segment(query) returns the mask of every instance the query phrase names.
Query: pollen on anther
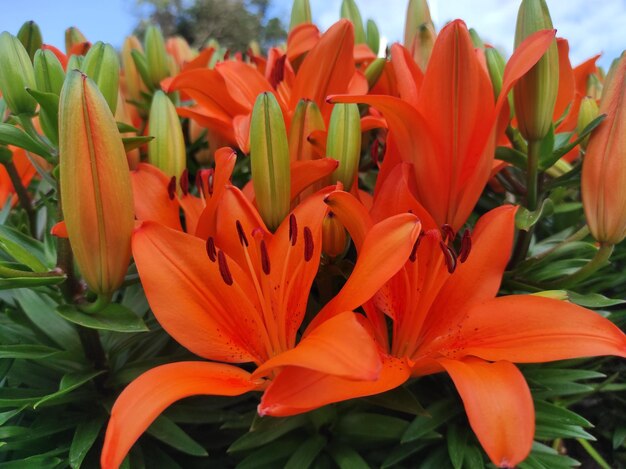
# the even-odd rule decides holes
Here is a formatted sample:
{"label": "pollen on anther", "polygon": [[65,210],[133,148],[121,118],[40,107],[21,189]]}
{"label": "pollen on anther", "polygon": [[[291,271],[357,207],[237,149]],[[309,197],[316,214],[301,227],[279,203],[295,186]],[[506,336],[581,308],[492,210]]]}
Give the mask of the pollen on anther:
{"label": "pollen on anther", "polygon": [[295,245],[297,241],[297,224],[295,215],[291,212],[289,219],[289,239],[291,243],[292,246],[296,246]]}
{"label": "pollen on anther", "polygon": [[444,242],[451,241],[455,240],[455,233],[452,227],[448,224],[445,224],[441,226],[442,238]]}
{"label": "pollen on anther", "polygon": [[180,179],[180,187],[182,191],[183,195],[187,195],[189,192],[189,182],[188,171],[186,168],[182,173]]}
{"label": "pollen on anther", "polygon": [[261,239],[260,244],[261,263],[263,272],[267,275],[269,275],[271,270],[271,267],[270,260],[265,241]]}
{"label": "pollen on anther", "polygon": [[309,227],[305,226],[303,231],[304,239],[304,257],[306,262],[310,261],[313,257],[314,245],[312,233]]}
{"label": "pollen on anther", "polygon": [[217,252],[218,265],[220,273],[225,284],[229,286],[233,284],[233,278],[228,266],[226,258],[222,250]]}
{"label": "pollen on anther", "polygon": [[472,245],[470,229],[466,229],[463,234],[461,242],[461,245],[458,257],[458,259],[462,264],[466,261],[471,251]]}
{"label": "pollen on anther", "polygon": [[249,244],[246,236],[240,221],[238,219],[236,222],[236,227],[239,239],[242,246],[247,247],[249,246]]}
{"label": "pollen on anther", "polygon": [[176,190],[176,177],[174,176],[173,175],[169,182],[167,187],[168,195],[169,199],[172,200],[175,198]]}
{"label": "pollen on anther", "polygon": [[448,246],[441,239],[440,243],[440,247],[444,255],[444,259],[449,273],[453,273],[455,271],[457,263],[457,257],[453,249]]}
{"label": "pollen on anther", "polygon": [[206,242],[206,248],[207,254],[209,258],[212,262],[215,262],[217,258],[216,256],[217,256],[215,245],[213,237],[209,237]]}

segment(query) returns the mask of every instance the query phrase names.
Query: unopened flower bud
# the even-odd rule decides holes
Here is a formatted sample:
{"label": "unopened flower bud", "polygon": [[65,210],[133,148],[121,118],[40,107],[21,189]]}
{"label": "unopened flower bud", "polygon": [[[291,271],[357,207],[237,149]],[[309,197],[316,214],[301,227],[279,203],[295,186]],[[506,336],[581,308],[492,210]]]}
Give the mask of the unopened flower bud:
{"label": "unopened flower bud", "polygon": [[27,21],[22,26],[18,32],[17,37],[25,48],[32,62],[34,58],[35,52],[42,47],[42,35],[39,26],[33,21]]}
{"label": "unopened flower bud", "polygon": [[404,46],[410,50],[414,42],[414,38],[420,27],[425,24],[432,26],[434,33],[434,28],[429,9],[427,0],[410,0],[408,4],[406,18],[404,37]]}
{"label": "unopened flower bud", "polygon": [[422,71],[425,72],[437,37],[432,23],[425,23],[418,27],[412,43],[411,51],[414,59]]}
{"label": "unopened flower bud", "polygon": [[174,105],[165,92],[158,90],[153,97],[149,117],[149,133],[155,138],[148,143],[148,161],[160,169],[169,177],[179,178],[186,167],[186,151],[181,124]]}
{"label": "unopened flower bud", "polygon": [[113,47],[109,44],[101,42],[97,42],[89,50],[83,61],[81,70],[94,81],[105,98],[113,114],[115,113],[117,103],[119,84],[119,62],[117,54]]}
{"label": "unopened flower bud", "polygon": [[381,76],[384,70],[387,61],[386,58],[377,58],[370,63],[365,70],[364,74],[367,80],[370,91],[376,84]]}
{"label": "unopened flower bud", "polygon": [[34,69],[35,81],[37,90],[44,92],[52,93],[59,96],[65,79],[65,73],[61,63],[53,52],[49,50],[38,50],[35,55],[34,60]]}
{"label": "unopened flower bud", "polygon": [[9,108],[13,114],[22,114],[33,115],[36,107],[36,102],[25,88],[31,88],[35,87],[35,80],[33,66],[26,50],[22,44],[18,39],[7,32],[3,32],[0,36],[0,90]]}
{"label": "unopened flower bud", "polygon": [[168,59],[163,36],[160,29],[155,26],[148,26],[145,33],[145,39],[144,44],[148,73],[151,83],[154,87],[159,88],[160,82],[169,75]]}
{"label": "unopened flower bud", "polygon": [[257,97],[252,113],[250,128],[250,152],[252,177],[257,205],[263,219],[270,230],[275,230],[290,211],[290,192],[291,188],[290,173],[290,159],[288,142],[283,115],[280,107],[273,93],[265,92]]}
{"label": "unopened flower bud", "polygon": [[117,289],[122,283],[127,270],[130,257],[130,243],[134,222],[134,211],[130,175],[123,144],[114,118],[106,101],[93,81],[79,71],[70,71],[61,93],[59,118],[60,140],[60,190],[65,223],[75,259],[82,275],[92,291],[101,294],[109,294]]}
{"label": "unopened flower bud", "polygon": [[322,250],[328,257],[335,258],[344,252],[347,240],[346,231],[343,225],[335,216],[333,212],[329,212],[324,219],[322,229]]}
{"label": "unopened flower bud", "polygon": [[122,47],[121,58],[124,76],[124,80],[127,98],[138,103],[142,100],[142,95],[141,93],[146,91],[145,85],[138,71],[132,56],[132,50],[138,50],[139,52],[143,52],[143,48],[139,40],[134,36],[127,36]]}
{"label": "unopened flower bud", "polygon": [[380,35],[379,30],[376,24],[372,19],[368,19],[366,28],[367,44],[374,53],[378,55],[380,47]]}
{"label": "unopened flower bud", "polygon": [[487,67],[496,99],[499,95],[502,88],[504,71],[506,63],[502,55],[499,53],[497,49],[490,47],[485,47],[485,56]]}
{"label": "unopened flower bud", "polygon": [[355,44],[359,44],[366,43],[366,36],[361,15],[355,0],[343,0],[341,7],[341,18],[347,19],[353,23],[354,28]]}
{"label": "unopened flower bud", "polygon": [[65,30],[65,41],[66,53],[69,54],[74,46],[88,42],[87,39],[79,29],[75,27],[71,27]]}
{"label": "unopened flower bud", "polygon": [[[514,88],[514,97],[515,109],[519,130],[528,141],[537,141],[542,139],[548,132],[552,123],[552,119],[558,91],[559,77],[559,61],[556,40],[553,40],[546,53],[516,84]],[[551,18],[545,0],[523,0],[518,13],[515,40],[516,48],[530,35],[540,30],[553,29]]]}
{"label": "unopened flower bud", "polygon": [[339,161],[339,166],[331,176],[332,183],[341,181],[346,191],[350,190],[357,176],[361,147],[360,116],[357,104],[336,104],[333,109],[329,125],[327,143],[327,155]]}
{"label": "unopened flower bud", "polygon": [[317,154],[314,146],[309,143],[308,138],[312,132],[320,130],[325,130],[325,126],[323,118],[319,109],[315,102],[308,100],[301,100],[298,104],[294,113],[291,123],[289,135],[289,151],[292,160],[311,160],[323,156]]}
{"label": "unopened flower bud", "polygon": [[[582,98],[579,110],[576,131],[579,135],[599,114],[599,108],[596,99],[588,96]],[[579,145],[584,149],[586,149],[589,139],[589,135],[588,134]]]}

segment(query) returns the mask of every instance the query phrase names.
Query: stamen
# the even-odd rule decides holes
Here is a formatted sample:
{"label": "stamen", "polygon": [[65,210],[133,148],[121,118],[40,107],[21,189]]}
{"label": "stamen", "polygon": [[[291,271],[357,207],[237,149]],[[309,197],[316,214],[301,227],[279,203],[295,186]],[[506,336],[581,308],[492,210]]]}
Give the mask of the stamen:
{"label": "stamen", "polygon": [[267,275],[269,275],[271,269],[270,260],[266,245],[264,240],[260,240],[260,245],[261,263],[263,272]]}
{"label": "stamen", "polygon": [[444,255],[444,259],[449,273],[451,274],[455,271],[457,263],[457,257],[453,249],[446,245],[442,239],[440,242],[440,247]]}
{"label": "stamen", "polygon": [[203,182],[202,177],[203,170],[199,170],[196,174],[195,183],[195,185],[198,190],[199,194],[203,194],[204,190],[204,186]]}
{"label": "stamen", "polygon": [[283,81],[284,77],[285,63],[287,57],[286,54],[278,58],[275,63],[270,75],[270,80],[269,78],[270,83],[273,88],[277,88],[279,84]]}
{"label": "stamen", "polygon": [[212,168],[207,170],[207,174],[206,179],[208,188],[208,192],[211,196],[213,195],[214,187],[214,169]]}
{"label": "stamen", "polygon": [[462,237],[460,250],[459,252],[458,259],[462,264],[466,261],[471,251],[472,246],[471,235],[469,229],[465,229]]}
{"label": "stamen", "polygon": [[176,193],[176,177],[174,176],[173,175],[169,182],[167,188],[168,192],[168,196],[170,200],[174,200]]}
{"label": "stamen", "polygon": [[455,233],[451,226],[449,224],[445,224],[441,226],[441,229],[443,242],[453,241],[455,238]]}
{"label": "stamen", "polygon": [[233,278],[231,273],[228,267],[227,261],[223,251],[219,250],[217,254],[219,269],[221,275],[226,285],[231,286],[233,283]]}
{"label": "stamen", "polygon": [[239,220],[237,220],[236,223],[236,227],[238,234],[240,242],[244,247],[248,247],[249,245],[248,241],[242,226]]}
{"label": "stamen", "polygon": [[417,257],[417,251],[421,242],[422,238],[425,235],[422,233],[420,233],[412,249],[412,251],[409,257],[410,262],[415,262]]}
{"label": "stamen", "polygon": [[314,244],[311,229],[307,226],[305,226],[303,231],[304,237],[304,257],[306,262],[310,261],[313,256]]}
{"label": "stamen", "polygon": [[213,237],[209,237],[206,242],[206,248],[207,254],[211,261],[214,262],[216,261],[216,256],[217,256],[215,244]]}
{"label": "stamen", "polygon": [[295,245],[297,241],[297,224],[295,216],[292,212],[289,218],[289,239],[291,243],[292,246],[296,246]]}
{"label": "stamen", "polygon": [[380,163],[379,143],[377,139],[374,139],[370,148],[371,158],[376,167],[379,167]]}
{"label": "stamen", "polygon": [[180,187],[183,193],[183,195],[187,195],[189,192],[189,182],[188,171],[186,168],[182,173],[180,179]]}

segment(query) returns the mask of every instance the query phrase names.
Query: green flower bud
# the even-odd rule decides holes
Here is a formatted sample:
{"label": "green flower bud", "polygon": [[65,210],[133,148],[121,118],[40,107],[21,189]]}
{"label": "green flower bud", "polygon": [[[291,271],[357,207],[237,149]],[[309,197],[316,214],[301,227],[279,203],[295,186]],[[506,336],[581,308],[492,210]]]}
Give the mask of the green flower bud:
{"label": "green flower bud", "polygon": [[485,55],[487,67],[494,91],[494,97],[498,97],[502,88],[504,71],[506,63],[502,55],[495,48],[487,47],[485,50]]}
{"label": "green flower bud", "polygon": [[160,29],[155,26],[150,26],[146,29],[144,44],[145,53],[149,77],[153,86],[159,88],[161,80],[169,76],[168,57],[166,50],[163,36]]}
{"label": "green flower bud", "polygon": [[52,93],[56,95],[60,95],[65,77],[65,73],[61,64],[56,55],[49,50],[38,50],[35,55],[34,60],[34,67],[35,81],[37,90],[44,92]]}
{"label": "green flower bud", "polygon": [[314,147],[308,142],[308,138],[312,132],[325,129],[324,121],[318,106],[312,101],[303,99],[299,101],[293,116],[291,123],[289,135],[289,150],[292,160],[302,161],[316,159],[317,157]]}
{"label": "green flower bud", "polygon": [[376,24],[372,19],[368,19],[367,24],[367,44],[374,53],[378,55],[380,48],[380,35],[379,30]]}
{"label": "green flower bud", "polygon": [[37,50],[41,48],[42,44],[42,35],[39,26],[33,21],[27,21],[22,26],[18,32],[17,37],[24,46],[31,60],[32,61]]}
{"label": "green flower bud", "polygon": [[432,26],[434,32],[434,25],[431,18],[427,0],[410,0],[408,5],[406,19],[404,37],[404,46],[409,49],[412,47],[416,33],[417,33],[419,27],[425,24],[428,24]]}
{"label": "green flower bud", "polygon": [[257,97],[252,113],[250,128],[250,152],[252,179],[258,208],[261,216],[270,230],[275,230],[290,211],[290,192],[291,188],[290,171],[290,159],[287,135],[282,111],[273,93],[265,92]]}
{"label": "green flower bud", "polygon": [[418,27],[413,39],[413,43],[411,50],[414,59],[423,72],[425,72],[436,40],[436,34],[432,23],[425,23]]}
{"label": "green flower bud", "polygon": [[146,90],[146,88],[141,77],[131,53],[134,50],[138,50],[139,52],[143,52],[143,48],[138,39],[134,36],[128,36],[125,40],[122,48],[121,57],[127,94],[127,98],[139,102],[141,101],[142,97],[141,93]]}
{"label": "green flower bud", "polygon": [[290,31],[300,24],[312,23],[312,18],[310,5],[309,0],[294,0],[291,12],[290,24],[289,29]]}
{"label": "green flower bud", "polygon": [[96,42],[90,49],[84,59],[81,70],[95,82],[108,104],[113,114],[116,109],[119,83],[119,62],[117,54],[113,47],[109,44],[105,44],[102,42]]}
{"label": "green flower bud", "polygon": [[[559,77],[559,64],[556,40],[553,40],[545,55],[518,81],[514,88],[514,98],[516,115],[520,132],[528,141],[537,141],[543,138],[548,132],[552,123],[553,114],[558,91]],[[518,13],[515,40],[516,48],[530,35],[540,30],[553,29],[551,18],[545,0],[523,0]]]}
{"label": "green flower bud", "polygon": [[367,80],[368,84],[370,90],[375,86],[383,72],[386,62],[386,58],[377,58],[370,63],[366,69],[364,73]]}
{"label": "green flower bud", "polygon": [[360,156],[361,146],[360,116],[357,104],[336,104],[333,109],[329,125],[327,143],[327,155],[339,161],[339,166],[331,176],[332,182],[342,181],[346,191],[350,190],[356,178]]}
{"label": "green flower bud", "polygon": [[361,15],[355,0],[343,0],[341,7],[341,18],[345,18],[352,22],[354,26],[355,44],[359,44],[366,43],[366,36]]}
{"label": "green flower bud", "polygon": [[483,41],[478,33],[474,28],[470,28],[469,31],[472,42],[475,48],[484,49],[485,45]]}
{"label": "green flower bud", "polygon": [[174,105],[168,96],[161,90],[154,93],[149,115],[149,133],[155,138],[148,145],[148,161],[169,176],[179,178],[186,167],[186,153],[184,139],[181,124]]}
{"label": "green flower bud", "polygon": [[84,56],[80,55],[73,55],[71,56],[70,56],[66,70],[72,71],[75,70],[81,70],[84,59]]}
{"label": "green flower bud", "polygon": [[[579,110],[576,131],[579,135],[599,114],[599,108],[595,98],[588,96],[582,99]],[[581,148],[586,149],[589,139],[589,135],[587,135],[580,144]]]}
{"label": "green flower bud", "polygon": [[3,32],[0,36],[0,90],[9,108],[13,114],[24,114],[33,115],[36,107],[36,102],[24,88],[33,88],[35,85],[35,80],[33,66],[26,50],[22,44],[18,39],[7,32]]}

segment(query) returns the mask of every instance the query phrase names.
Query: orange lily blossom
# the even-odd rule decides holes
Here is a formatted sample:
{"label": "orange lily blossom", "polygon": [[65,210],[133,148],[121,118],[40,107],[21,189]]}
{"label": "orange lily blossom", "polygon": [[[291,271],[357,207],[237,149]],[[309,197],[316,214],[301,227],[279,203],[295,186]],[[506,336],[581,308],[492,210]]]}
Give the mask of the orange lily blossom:
{"label": "orange lily blossom", "polygon": [[[406,265],[364,306],[370,332],[386,353],[383,371],[376,382],[353,382],[333,376],[307,375],[296,369],[285,370],[268,386],[259,407],[261,413],[278,416],[289,415],[322,402],[374,394],[398,386],[409,378],[445,371],[450,375],[463,401],[471,426],[492,462],[500,467],[513,467],[526,458],[531,448],[535,427],[533,402],[527,383],[514,363],[534,363],[588,356],[611,355],[626,357],[626,336],[611,322],[594,312],[567,302],[531,295],[496,296],[513,244],[515,207],[505,205],[482,215],[472,234],[464,233],[458,255],[451,241],[454,235],[447,227],[441,231],[412,195],[410,188],[411,168],[405,164],[397,167],[384,184],[370,213],[348,193],[333,192],[326,200],[332,211],[347,227],[359,252],[364,248],[363,240],[375,222],[398,213],[414,212],[422,219],[423,231],[417,246]],[[309,327],[331,318],[344,308],[335,297],[316,317]],[[387,330],[387,318],[393,322],[391,336]],[[343,291],[349,291],[350,279]]]}
{"label": "orange lily blossom", "polygon": [[[29,161],[24,150],[16,147],[10,147],[10,151],[12,151],[12,160],[23,186],[27,187],[36,173],[35,167]],[[7,172],[4,166],[0,164],[0,207],[3,207],[7,201],[11,196],[11,205],[16,205],[18,199],[15,193],[15,189]]]}
{"label": "orange lily blossom", "polygon": [[[352,311],[371,297],[406,262],[421,227],[414,215],[406,213],[387,219],[372,228],[364,242],[352,276],[360,286],[357,293],[344,294],[343,310],[328,321],[311,328],[307,337],[296,344],[296,333],[303,319],[311,286],[319,265],[323,221],[328,209],[322,199],[333,191],[332,187],[313,195],[298,205],[273,234],[269,233],[256,210],[238,188],[226,186],[216,213],[216,229],[206,241],[151,221],[143,222],[133,235],[133,254],[148,300],[157,319],[167,332],[190,351],[206,359],[231,363],[254,362],[258,368],[251,374],[234,366],[211,362],[180,362],[157,367],[140,376],[123,391],[113,407],[101,459],[103,468],[118,467],[131,446],[156,417],[172,402],[192,394],[237,395],[266,388],[269,379],[293,368],[314,373],[328,374],[351,380],[375,380],[382,369],[379,348]],[[313,408],[333,401],[317,403]]]}
{"label": "orange lily blossom", "polygon": [[330,102],[352,102],[368,104],[379,110],[386,119],[389,130],[387,151],[378,181],[379,185],[399,161],[412,162],[417,183],[415,188],[417,198],[439,225],[448,224],[457,231],[469,216],[489,178],[493,164],[496,136],[502,133],[509,117],[506,97],[514,83],[533,66],[552,42],[555,34],[554,30],[538,31],[518,47],[505,68],[501,92],[495,103],[490,78],[474,48],[465,23],[457,19],[444,27],[438,36],[425,73],[421,71],[407,50],[397,43],[392,48],[392,61],[400,97],[372,95],[364,96],[332,96]]}

